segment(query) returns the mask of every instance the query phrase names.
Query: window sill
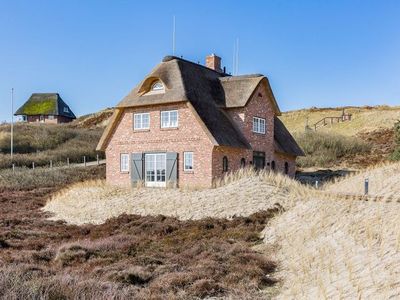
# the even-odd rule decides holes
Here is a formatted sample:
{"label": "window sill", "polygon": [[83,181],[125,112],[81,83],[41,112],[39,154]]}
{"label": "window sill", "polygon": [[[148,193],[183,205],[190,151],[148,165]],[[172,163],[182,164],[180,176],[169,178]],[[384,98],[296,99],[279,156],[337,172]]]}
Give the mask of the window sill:
{"label": "window sill", "polygon": [[184,174],[194,174],[194,171],[192,170],[184,170]]}
{"label": "window sill", "polygon": [[164,131],[173,130],[177,130],[180,128],[178,127],[167,127],[163,128],[160,128],[160,130]]}
{"label": "window sill", "polygon": [[134,129],[133,132],[146,132],[150,131],[150,129]]}
{"label": "window sill", "polygon": [[266,133],[261,133],[252,131],[253,134],[260,135],[266,135]]}
{"label": "window sill", "polygon": [[120,171],[120,174],[129,174],[131,172],[127,171]]}

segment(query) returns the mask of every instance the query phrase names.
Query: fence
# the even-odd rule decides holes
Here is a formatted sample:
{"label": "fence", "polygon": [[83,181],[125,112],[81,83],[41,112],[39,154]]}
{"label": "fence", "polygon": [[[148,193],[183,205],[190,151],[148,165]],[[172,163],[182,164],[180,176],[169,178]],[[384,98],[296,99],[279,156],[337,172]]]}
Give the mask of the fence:
{"label": "fence", "polygon": [[[30,166],[22,166],[33,170],[39,167],[43,169],[44,168],[51,168],[49,169],[64,167],[73,167],[84,166],[82,167],[104,164],[104,160],[101,160],[99,154],[96,155],[96,160],[89,161],[87,158],[90,156],[82,156],[82,157],[81,161],[75,162],[71,162],[70,158],[68,158],[64,161],[57,161],[49,160],[48,164],[44,165],[36,166],[34,160]],[[15,163],[13,163],[11,167],[13,171],[14,173],[17,167]]]}

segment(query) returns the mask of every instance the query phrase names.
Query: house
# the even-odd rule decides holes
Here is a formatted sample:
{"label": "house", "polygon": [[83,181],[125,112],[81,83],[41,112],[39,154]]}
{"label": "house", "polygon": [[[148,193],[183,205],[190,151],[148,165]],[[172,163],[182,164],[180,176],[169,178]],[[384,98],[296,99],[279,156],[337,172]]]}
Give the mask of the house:
{"label": "house", "polygon": [[106,175],[108,183],[120,185],[137,185],[139,181],[147,186],[166,186],[168,182],[181,186],[212,186],[213,180],[227,173],[249,165],[259,169],[265,168],[278,171],[293,177],[295,173],[295,161],[297,156],[305,155],[278,117],[281,114],[267,78],[260,74],[237,76],[230,76],[221,69],[221,58],[212,54],[206,58],[206,67],[174,56],[166,56],[115,108],[114,113],[96,149],[106,152]]}
{"label": "house", "polygon": [[18,115],[22,117],[22,121],[30,123],[51,123],[53,124],[66,123],[70,122],[76,118],[74,114],[71,110],[69,106],[64,102],[58,93],[33,93],[27,101],[16,111],[15,115],[18,116]]}

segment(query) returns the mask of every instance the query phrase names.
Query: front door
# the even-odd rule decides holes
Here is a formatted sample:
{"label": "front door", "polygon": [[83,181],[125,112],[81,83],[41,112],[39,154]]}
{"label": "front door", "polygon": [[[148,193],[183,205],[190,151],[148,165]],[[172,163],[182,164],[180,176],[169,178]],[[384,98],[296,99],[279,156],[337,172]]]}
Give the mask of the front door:
{"label": "front door", "polygon": [[145,155],[145,182],[147,187],[166,187],[166,153],[150,153]]}
{"label": "front door", "polygon": [[259,170],[264,169],[265,165],[265,152],[254,151],[253,154],[253,164],[256,170]]}

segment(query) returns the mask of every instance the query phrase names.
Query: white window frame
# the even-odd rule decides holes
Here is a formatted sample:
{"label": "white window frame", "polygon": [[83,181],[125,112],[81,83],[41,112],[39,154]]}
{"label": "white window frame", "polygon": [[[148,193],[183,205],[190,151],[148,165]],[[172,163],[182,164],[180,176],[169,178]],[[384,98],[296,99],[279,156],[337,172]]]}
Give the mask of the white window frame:
{"label": "white window frame", "polygon": [[[187,151],[185,152],[184,153],[184,162],[183,160],[184,165],[183,168],[184,166],[184,171],[189,172],[193,172],[194,170],[194,152],[192,151]],[[189,155],[191,155],[191,168],[186,168],[187,163],[186,162],[188,158]]]}
{"label": "white window frame", "polygon": [[253,117],[253,131],[254,133],[265,134],[266,132],[266,120],[263,118],[257,117]]}
{"label": "white window frame", "polygon": [[[128,173],[130,170],[130,165],[129,167],[130,162],[130,158],[128,153],[121,153],[120,156],[120,172],[123,173]],[[124,157],[124,161],[123,159]]]}
{"label": "white window frame", "polygon": [[64,107],[63,109],[64,113],[69,113],[69,108],[68,107]]}
{"label": "white window frame", "polygon": [[[160,124],[161,128],[178,128],[179,124],[179,114],[178,110],[170,110],[168,111],[161,111],[160,118]],[[171,113],[175,113],[176,111],[176,124],[171,124]],[[167,114],[168,118],[168,124],[164,126],[163,121],[163,115],[164,115]]]}
{"label": "white window frame", "polygon": [[158,80],[154,82],[151,87],[151,91],[160,91],[164,90],[164,86],[162,82],[159,80]]}
{"label": "white window frame", "polygon": [[[150,113],[135,113],[133,117],[133,126],[134,130],[146,130],[150,129]],[[147,127],[144,126],[143,121],[143,116],[146,115],[148,116],[148,122]],[[140,119],[139,124],[140,122],[140,126],[138,126],[137,128],[136,119]]]}

